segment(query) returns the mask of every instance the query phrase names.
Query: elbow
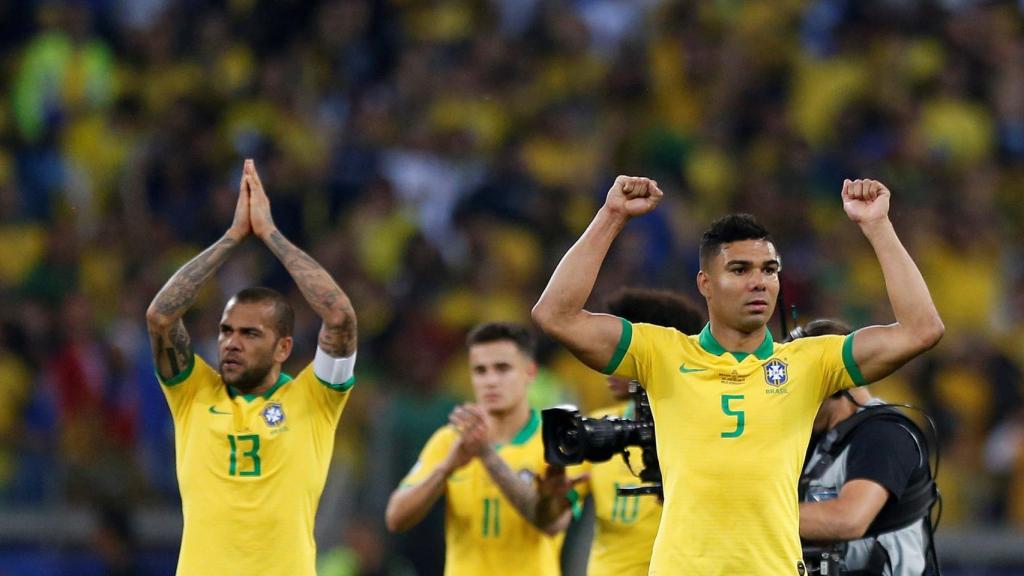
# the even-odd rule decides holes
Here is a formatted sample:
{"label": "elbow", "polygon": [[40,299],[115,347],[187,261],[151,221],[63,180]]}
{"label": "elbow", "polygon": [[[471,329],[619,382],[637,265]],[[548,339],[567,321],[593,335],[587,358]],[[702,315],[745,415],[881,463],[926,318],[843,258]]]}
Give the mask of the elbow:
{"label": "elbow", "polygon": [[855,518],[846,518],[838,522],[837,527],[837,540],[842,541],[849,541],[861,539],[865,535],[870,524],[870,520]]}
{"label": "elbow", "polygon": [[930,349],[937,345],[944,335],[945,329],[944,325],[937,313],[931,321],[919,331],[918,336],[919,340],[918,344],[922,352]]}
{"label": "elbow", "polygon": [[329,330],[355,334],[357,327],[357,321],[356,316],[353,310],[350,308],[347,310],[340,309],[331,311],[322,318],[324,326]]}
{"label": "elbow", "polygon": [[551,324],[551,313],[550,308],[544,301],[543,296],[533,307],[531,311],[531,317],[536,325],[546,332]]}
{"label": "elbow", "polygon": [[160,312],[152,303],[147,310],[146,315],[147,326],[151,332],[160,332],[166,330],[175,320],[165,314]]}
{"label": "elbow", "polygon": [[391,504],[388,505],[385,515],[385,524],[389,533],[395,534],[403,532],[409,528]]}
{"label": "elbow", "polygon": [[566,323],[565,320],[571,316],[563,313],[551,302],[545,302],[543,295],[541,299],[531,310],[531,316],[534,322],[542,331],[556,339],[560,339],[559,334]]}
{"label": "elbow", "polygon": [[396,534],[404,532],[412,528],[417,522],[413,515],[409,513],[407,508],[403,506],[397,497],[397,493],[393,494],[387,505],[385,513],[385,526],[389,533]]}

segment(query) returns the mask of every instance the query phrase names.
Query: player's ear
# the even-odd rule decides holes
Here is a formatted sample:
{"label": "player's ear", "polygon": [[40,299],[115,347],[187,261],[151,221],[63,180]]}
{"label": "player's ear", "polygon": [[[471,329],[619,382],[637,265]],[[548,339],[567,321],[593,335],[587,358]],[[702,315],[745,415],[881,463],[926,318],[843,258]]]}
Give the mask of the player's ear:
{"label": "player's ear", "polygon": [[698,289],[702,296],[707,298],[709,293],[709,289],[710,279],[706,272],[703,269],[698,272],[696,280]]}
{"label": "player's ear", "polygon": [[532,380],[537,376],[538,370],[538,366],[536,362],[532,360],[527,363],[526,369],[527,373]]}
{"label": "player's ear", "polygon": [[293,336],[288,336],[286,337],[279,338],[276,344],[274,354],[274,359],[276,363],[284,363],[290,356],[293,346]]}

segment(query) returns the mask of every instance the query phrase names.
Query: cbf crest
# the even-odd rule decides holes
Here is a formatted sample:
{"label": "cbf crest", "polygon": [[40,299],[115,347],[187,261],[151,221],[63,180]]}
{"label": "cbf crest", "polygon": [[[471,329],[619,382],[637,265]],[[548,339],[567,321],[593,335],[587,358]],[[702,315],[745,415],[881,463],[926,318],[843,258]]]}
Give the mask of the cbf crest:
{"label": "cbf crest", "polygon": [[275,428],[280,426],[285,420],[285,414],[280,403],[275,402],[269,403],[262,409],[261,416],[268,427]]}
{"label": "cbf crest", "polygon": [[765,380],[768,385],[775,387],[780,387],[788,382],[788,365],[784,362],[778,359],[773,359],[763,365]]}

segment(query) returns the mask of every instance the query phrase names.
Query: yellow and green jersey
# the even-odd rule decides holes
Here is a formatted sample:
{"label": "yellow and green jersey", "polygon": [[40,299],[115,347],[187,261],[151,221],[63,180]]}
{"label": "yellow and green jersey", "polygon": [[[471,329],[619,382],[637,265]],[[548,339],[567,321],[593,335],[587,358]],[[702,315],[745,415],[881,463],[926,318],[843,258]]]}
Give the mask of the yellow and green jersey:
{"label": "yellow and green jersey", "polygon": [[[604,462],[585,462],[569,471],[570,477],[585,472],[590,472],[590,480],[575,487],[576,495],[569,497],[583,499],[589,494],[593,499],[595,515],[595,531],[588,563],[587,576],[647,576],[654,542],[658,531],[662,507],[655,495],[623,496],[618,494],[618,488],[641,484],[639,479],[630,469],[630,465],[637,474],[643,469],[642,450],[635,446],[629,446],[629,466],[619,454]],[[592,418],[611,416],[632,419],[633,402],[627,402],[591,413]]]}
{"label": "yellow and green jersey", "polygon": [[[474,459],[449,477],[446,484],[446,546],[445,575],[450,576],[474,576],[516,573],[534,576],[557,576],[560,572],[560,553],[563,535],[548,536],[524,519],[505,497],[480,460]],[[525,479],[532,479],[542,475],[546,466],[543,455],[539,412],[531,411],[530,421],[508,444],[496,446],[497,453],[511,469]],[[424,480],[447,456],[458,437],[457,432],[449,425],[438,430],[425,445],[416,464],[401,483],[403,487],[415,485]]]}
{"label": "yellow and green jersey", "polygon": [[770,334],[753,354],[727,352],[712,336],[709,324],[699,335],[687,336],[673,329],[624,321],[620,343],[605,372],[639,381],[648,391],[657,432],[657,448],[664,481],[664,508],[651,562],[650,574],[751,575],[798,575],[801,558],[797,485],[814,418],[821,401],[833,393],[864,382],[852,356],[852,335],[804,338],[785,344],[774,343]]}
{"label": "yellow and green jersey", "polygon": [[314,518],[332,455],[335,431],[354,379],[339,385],[320,382],[309,365],[293,379],[283,374],[273,387],[261,395],[234,394],[215,370],[196,355],[190,368],[178,376],[162,383],[175,425],[176,466],[185,522],[176,574],[221,576],[226,574],[295,575],[314,576],[316,550],[313,536]]}

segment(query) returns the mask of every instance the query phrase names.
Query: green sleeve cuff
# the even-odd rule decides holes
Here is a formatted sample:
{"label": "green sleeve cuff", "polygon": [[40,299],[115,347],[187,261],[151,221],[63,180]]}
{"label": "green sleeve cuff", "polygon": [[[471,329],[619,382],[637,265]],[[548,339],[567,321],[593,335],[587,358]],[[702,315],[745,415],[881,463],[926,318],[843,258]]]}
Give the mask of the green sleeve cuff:
{"label": "green sleeve cuff", "polygon": [[321,379],[314,374],[314,375],[321,384],[330,389],[339,392],[347,392],[354,386],[356,379],[355,375],[354,375],[344,382],[339,384],[331,383]]}
{"label": "green sleeve cuff", "polygon": [[193,354],[190,358],[189,363],[185,370],[174,376],[166,380],[161,377],[158,371],[156,371],[156,375],[161,384],[168,387],[174,386],[189,378],[195,366],[195,355]]}
{"label": "green sleeve cuff", "polygon": [[854,358],[853,351],[853,340],[855,333],[850,333],[845,337],[842,350],[842,356],[844,365],[855,385],[859,387],[868,384],[865,380]]}
{"label": "green sleeve cuff", "polygon": [[577,520],[582,516],[583,508],[579,493],[573,487],[566,495],[571,504],[572,515],[575,520]]}
{"label": "green sleeve cuff", "polygon": [[622,330],[618,344],[612,357],[602,372],[607,375],[611,375],[617,370],[630,346],[632,337],[632,324],[627,320],[620,318],[622,325]]}

